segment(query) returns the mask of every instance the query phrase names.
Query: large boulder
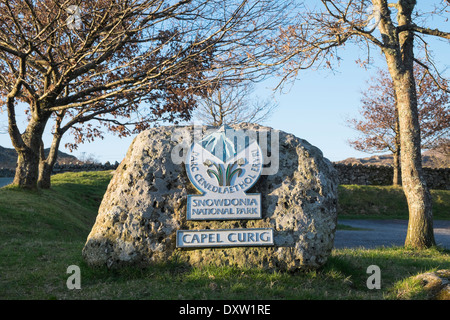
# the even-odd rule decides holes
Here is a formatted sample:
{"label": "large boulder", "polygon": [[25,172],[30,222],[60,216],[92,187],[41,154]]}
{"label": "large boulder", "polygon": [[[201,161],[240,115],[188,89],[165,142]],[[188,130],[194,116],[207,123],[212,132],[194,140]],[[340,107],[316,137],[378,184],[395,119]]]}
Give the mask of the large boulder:
{"label": "large boulder", "polygon": [[436,300],[450,300],[450,269],[444,269],[431,272],[429,272],[417,275],[412,279],[419,280],[424,289],[427,294],[429,299]]}
{"label": "large boulder", "polygon": [[[97,218],[83,250],[83,256],[90,266],[106,265],[111,268],[132,265],[145,266],[149,264],[164,262],[175,258],[197,266],[206,264],[252,266],[290,270],[318,268],[324,264],[332,250],[337,220],[337,173],[330,162],[324,158],[321,151],[307,142],[291,134],[252,124],[241,124],[233,128],[249,131],[268,130],[272,139],[279,137],[279,144],[269,152],[278,152],[279,169],[269,175],[261,175],[259,179],[247,193],[260,193],[262,218],[254,220],[198,221],[187,221],[186,216],[188,195],[199,194],[188,178],[184,164],[173,162],[173,155],[187,149],[191,143],[185,137],[192,137],[193,127],[165,126],[144,131],[135,138],[124,159],[116,170],[102,201]],[[273,228],[273,246],[187,249],[176,247],[176,230],[237,229],[243,228]]]}

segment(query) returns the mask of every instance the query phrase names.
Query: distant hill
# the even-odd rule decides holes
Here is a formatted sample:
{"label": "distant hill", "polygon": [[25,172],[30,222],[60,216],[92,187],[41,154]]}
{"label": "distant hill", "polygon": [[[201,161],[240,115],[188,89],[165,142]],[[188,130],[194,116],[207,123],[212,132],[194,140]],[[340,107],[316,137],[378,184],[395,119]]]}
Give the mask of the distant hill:
{"label": "distant hill", "polygon": [[[15,150],[16,149],[9,148],[5,148],[0,146],[0,168],[3,168],[14,169],[16,165],[17,159],[17,154]],[[75,163],[81,162],[75,157],[75,156],[61,152],[59,150],[58,154],[57,163],[60,164],[65,164],[70,162]],[[44,151],[45,155],[48,155],[49,149],[45,149]]]}
{"label": "distant hill", "polygon": [[[423,153],[422,155],[423,167],[440,168],[450,168],[450,152],[442,152],[430,150]],[[365,158],[348,158],[341,161],[337,161],[334,163],[351,164],[369,165],[382,166],[392,166],[393,162],[393,154],[387,154],[385,155],[377,155]]]}

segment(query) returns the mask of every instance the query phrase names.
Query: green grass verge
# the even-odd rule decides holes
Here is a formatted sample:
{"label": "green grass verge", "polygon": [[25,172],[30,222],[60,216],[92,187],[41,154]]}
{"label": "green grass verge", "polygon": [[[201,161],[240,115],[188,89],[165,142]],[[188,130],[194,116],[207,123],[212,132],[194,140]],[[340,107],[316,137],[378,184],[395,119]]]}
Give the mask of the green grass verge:
{"label": "green grass verge", "polygon": [[[416,274],[439,269],[450,269],[450,253],[436,248],[423,251],[414,251],[401,248],[356,249],[334,250],[323,268],[315,271],[291,273],[225,266],[219,267],[191,268],[177,261],[171,261],[163,265],[157,265],[142,269],[109,270],[105,268],[89,268],[81,258],[81,251],[95,220],[99,203],[111,177],[110,172],[92,172],[88,173],[67,173],[54,176],[52,190],[26,191],[10,187],[0,188],[0,299],[230,299],[423,299],[428,295],[409,279]],[[367,277],[366,268],[373,263],[381,268],[381,290],[369,290],[366,285]],[[69,290],[65,284],[69,276],[66,272],[69,265],[78,265],[81,270],[81,290]],[[365,196],[354,190],[353,195],[361,201]],[[360,193],[370,192],[369,188],[359,190]]]}
{"label": "green grass verge", "polygon": [[[339,199],[338,216],[342,218],[371,219],[408,219],[408,210],[406,198],[401,187],[387,186],[373,186],[351,185],[341,185],[338,187]],[[450,220],[450,190],[431,190],[433,202],[433,216],[435,220]]]}

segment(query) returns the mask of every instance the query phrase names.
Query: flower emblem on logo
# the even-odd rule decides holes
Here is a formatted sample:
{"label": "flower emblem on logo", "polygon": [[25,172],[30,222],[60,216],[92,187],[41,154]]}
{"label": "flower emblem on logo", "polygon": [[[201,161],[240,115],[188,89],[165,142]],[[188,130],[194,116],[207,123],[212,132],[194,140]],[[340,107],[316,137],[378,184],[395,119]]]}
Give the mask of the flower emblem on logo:
{"label": "flower emblem on logo", "polygon": [[[243,171],[240,167],[245,164],[245,159],[241,158],[236,161],[232,163],[228,164],[225,171],[222,164],[218,164],[210,160],[209,159],[205,160],[203,164],[207,167],[214,167],[214,169],[208,169],[207,172],[211,178],[213,176],[217,179],[219,186],[230,186],[233,176],[237,175],[238,177],[242,175]],[[238,168],[234,168],[237,164]],[[224,178],[224,172],[225,174],[225,179]]]}

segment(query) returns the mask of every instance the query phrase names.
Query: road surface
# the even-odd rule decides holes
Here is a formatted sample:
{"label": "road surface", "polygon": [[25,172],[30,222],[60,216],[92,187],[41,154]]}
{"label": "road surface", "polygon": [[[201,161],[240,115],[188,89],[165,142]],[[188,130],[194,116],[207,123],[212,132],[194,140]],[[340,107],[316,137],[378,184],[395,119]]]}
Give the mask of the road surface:
{"label": "road surface", "polygon": [[[360,228],[366,230],[337,230],[335,237],[335,248],[352,248],[356,247],[373,248],[380,246],[403,246],[406,237],[408,220],[343,220],[339,219],[337,224],[349,226],[355,228]],[[437,245],[450,250],[450,221],[442,220],[434,220],[433,225],[435,238]]]}

